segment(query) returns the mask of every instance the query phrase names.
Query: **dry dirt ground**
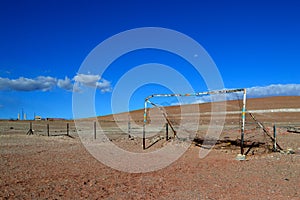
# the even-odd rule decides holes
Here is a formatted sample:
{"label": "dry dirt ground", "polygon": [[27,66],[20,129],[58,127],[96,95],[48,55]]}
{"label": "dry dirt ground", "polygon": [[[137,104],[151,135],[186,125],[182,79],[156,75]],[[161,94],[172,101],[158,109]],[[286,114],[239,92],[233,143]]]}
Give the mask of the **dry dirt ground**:
{"label": "dry dirt ground", "polygon": [[[291,199],[300,199],[300,134],[287,132],[287,126],[300,124],[300,113],[287,113],[280,115],[257,115],[257,118],[263,119],[269,131],[273,130],[270,123],[275,121],[279,124],[277,128],[278,142],[284,150],[292,148],[295,154],[289,154],[269,151],[268,139],[254,123],[247,124],[246,138],[266,143],[258,147],[253,148],[247,156],[245,161],[239,161],[235,159],[240,151],[239,147],[229,142],[217,144],[205,158],[199,159],[199,151],[202,145],[193,143],[181,157],[167,167],[160,170],[146,173],[128,173],[115,170],[101,163],[86,151],[77,134],[73,122],[33,122],[34,135],[26,135],[29,128],[29,122],[13,121],[0,121],[0,199]],[[114,143],[127,150],[142,152],[141,146],[142,142],[140,138],[130,138],[124,133],[120,132],[110,138]],[[220,139],[235,141],[239,135],[239,129],[232,129],[228,126],[221,135]],[[286,99],[275,99],[267,101],[274,104],[268,108],[279,108],[284,107],[281,102],[287,102]],[[115,124],[107,118],[102,123],[106,130],[116,130]],[[159,148],[167,143],[163,138],[146,151],[151,151]],[[300,108],[299,98],[294,98],[287,108]],[[259,103],[248,102],[253,109],[262,109],[252,105],[264,106]],[[50,124],[50,137],[47,137],[46,123]],[[69,133],[70,137],[66,135],[66,123],[70,124]],[[201,138],[203,129],[196,133]],[[146,144],[150,146],[152,140],[148,139]],[[235,125],[229,119],[231,126]]]}

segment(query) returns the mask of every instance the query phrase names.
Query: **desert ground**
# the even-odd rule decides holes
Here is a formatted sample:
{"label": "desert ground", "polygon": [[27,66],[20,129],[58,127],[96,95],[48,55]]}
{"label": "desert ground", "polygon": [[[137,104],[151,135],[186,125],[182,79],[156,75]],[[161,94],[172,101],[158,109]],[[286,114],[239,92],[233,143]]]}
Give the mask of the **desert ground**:
{"label": "desert ground", "polygon": [[[206,147],[202,143],[205,139],[211,117],[210,110],[212,105],[209,103],[196,105],[187,105],[183,108],[178,106],[165,108],[177,134],[177,138],[173,138],[173,134],[169,126],[169,140],[166,142],[165,129],[165,121],[158,110],[153,109],[149,111],[152,116],[146,126],[146,151],[142,147],[142,134],[143,114],[142,110],[111,116],[98,117],[96,130],[100,126],[110,141],[124,150],[137,153],[154,152],[170,144],[174,146],[181,144],[186,134],[194,136],[188,148],[180,158],[161,169],[144,173],[130,173],[114,169],[99,161],[90,154],[83,144],[81,135],[94,139],[94,118],[80,120],[85,125],[76,128],[74,121],[14,121],[4,120],[0,121],[0,199],[290,199],[300,199],[300,133],[287,131],[292,127],[300,127],[300,97],[272,97],[260,99],[247,99],[247,110],[253,112],[257,120],[264,125],[267,132],[273,135],[273,125],[276,124],[277,142],[283,150],[274,152],[273,142],[252,118],[247,113],[245,131],[245,143],[246,159],[242,161],[235,159],[240,152],[240,134],[241,115],[235,113],[227,114],[221,134],[217,139],[213,138],[216,145],[210,148],[209,154],[203,158],[199,158],[199,150]],[[227,112],[240,110],[239,101],[228,101],[226,107]],[[32,122],[33,134],[27,134]],[[194,119],[198,112],[201,117]],[[48,137],[47,124],[50,128]],[[195,106],[199,109],[196,114]],[[217,115],[216,122],[220,119]],[[151,163],[144,163],[146,166]],[[67,133],[67,123],[69,127]]]}

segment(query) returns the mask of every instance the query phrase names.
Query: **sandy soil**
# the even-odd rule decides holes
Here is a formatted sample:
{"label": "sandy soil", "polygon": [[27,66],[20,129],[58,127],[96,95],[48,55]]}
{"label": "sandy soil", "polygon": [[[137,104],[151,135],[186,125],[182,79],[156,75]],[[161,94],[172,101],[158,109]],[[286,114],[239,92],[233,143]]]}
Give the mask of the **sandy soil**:
{"label": "sandy soil", "polygon": [[[217,144],[205,158],[199,159],[199,150],[203,147],[198,143],[193,143],[181,157],[167,167],[160,170],[146,173],[128,173],[115,170],[101,163],[88,153],[82,144],[76,132],[74,122],[50,122],[50,138],[45,127],[48,122],[33,122],[34,135],[25,135],[29,127],[29,122],[20,122],[0,121],[0,199],[291,199],[300,199],[300,134],[287,132],[287,126],[300,123],[300,113],[285,113],[283,118],[279,115],[275,116],[261,115],[259,119],[266,119],[267,128],[271,133],[272,127],[268,123],[275,119],[282,124],[277,126],[278,142],[284,150],[293,149],[294,154],[270,152],[270,141],[254,123],[247,124],[246,139],[265,143],[257,147],[253,148],[247,156],[245,161],[239,161],[235,159],[240,151],[239,147],[227,141],[235,141],[239,136],[239,131],[235,123],[230,123],[224,130],[219,139],[225,141]],[[117,129],[116,125],[107,118],[100,123],[114,136],[110,137],[113,142],[122,148],[138,152],[143,152],[140,138],[128,138],[127,134]],[[168,143],[163,138],[146,151],[153,151],[160,148]],[[275,98],[270,108],[282,107],[279,100]],[[299,98],[295,99],[288,107],[299,107]],[[198,137],[202,138],[204,129],[197,132]],[[69,136],[66,135],[66,123],[69,123]],[[147,139],[147,145],[151,144],[153,138]],[[260,105],[256,102],[252,105]],[[251,108],[261,109],[255,106]]]}

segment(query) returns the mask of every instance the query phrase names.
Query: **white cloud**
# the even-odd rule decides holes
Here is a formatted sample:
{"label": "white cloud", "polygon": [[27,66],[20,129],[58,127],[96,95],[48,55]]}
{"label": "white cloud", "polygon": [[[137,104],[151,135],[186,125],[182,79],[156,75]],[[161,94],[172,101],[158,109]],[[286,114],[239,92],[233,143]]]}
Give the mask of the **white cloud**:
{"label": "white cloud", "polygon": [[252,87],[247,89],[248,96],[252,97],[269,96],[300,96],[300,84],[271,84],[273,85],[265,86],[261,87],[263,86]]}
{"label": "white cloud", "polygon": [[73,80],[76,82],[75,85],[80,88],[81,85],[92,87],[94,87],[100,90],[104,93],[105,92],[110,92],[111,90],[111,83],[108,81],[102,78],[98,75],[84,74],[76,74],[78,75],[74,76]]}
{"label": "white cloud", "polygon": [[65,79],[59,79],[57,83],[57,86],[68,91],[72,91],[73,89],[73,85],[71,79],[69,79],[66,75]]}
{"label": "white cloud", "polygon": [[101,79],[101,81],[96,83],[97,90],[98,89],[102,90],[100,91],[104,93],[105,92],[110,92],[111,90],[111,83],[108,81],[104,79]]}
{"label": "white cloud", "polygon": [[42,76],[38,76],[38,77],[33,79],[21,77],[17,79],[12,79],[4,78],[0,77],[0,90],[6,90],[25,91],[37,91],[39,90],[44,91],[48,91],[52,89],[56,86],[57,81],[56,78],[51,77],[47,76],[48,77]]}
{"label": "white cloud", "polygon": [[74,81],[81,83],[84,85],[94,87],[96,87],[96,83],[102,78],[98,75],[82,74],[77,74],[77,75],[73,77]]}
{"label": "white cloud", "polygon": [[77,92],[80,91],[80,87],[84,85],[85,86],[93,87],[100,90],[103,93],[111,91],[111,83],[108,81],[102,78],[98,75],[82,74],[77,74],[72,80],[66,76],[65,79],[58,79],[53,77],[47,76],[39,76],[35,78],[27,78],[21,77],[17,79],[13,79],[5,78],[0,77],[0,91],[49,91],[53,89],[57,86],[62,89],[69,91]]}

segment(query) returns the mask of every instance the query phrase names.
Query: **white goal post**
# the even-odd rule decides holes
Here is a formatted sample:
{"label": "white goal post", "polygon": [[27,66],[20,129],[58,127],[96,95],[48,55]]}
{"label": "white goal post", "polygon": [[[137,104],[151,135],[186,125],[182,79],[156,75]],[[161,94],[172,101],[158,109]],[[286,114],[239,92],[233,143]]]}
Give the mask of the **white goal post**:
{"label": "white goal post", "polygon": [[196,96],[211,95],[222,94],[239,92],[243,92],[243,104],[241,114],[242,112],[241,119],[242,117],[241,132],[241,154],[244,155],[244,140],[245,122],[246,102],[246,89],[225,89],[223,90],[218,90],[202,92],[197,93],[177,94],[153,94],[145,98],[144,106],[144,110],[143,131],[143,148],[145,151],[146,147],[145,141],[146,139],[146,132],[147,114],[148,104],[150,104],[154,106],[155,107],[159,108],[167,122],[170,126],[173,131],[175,136],[176,136],[176,132],[173,128],[172,125],[168,119],[162,108],[150,101],[151,98],[158,97],[183,97]]}

